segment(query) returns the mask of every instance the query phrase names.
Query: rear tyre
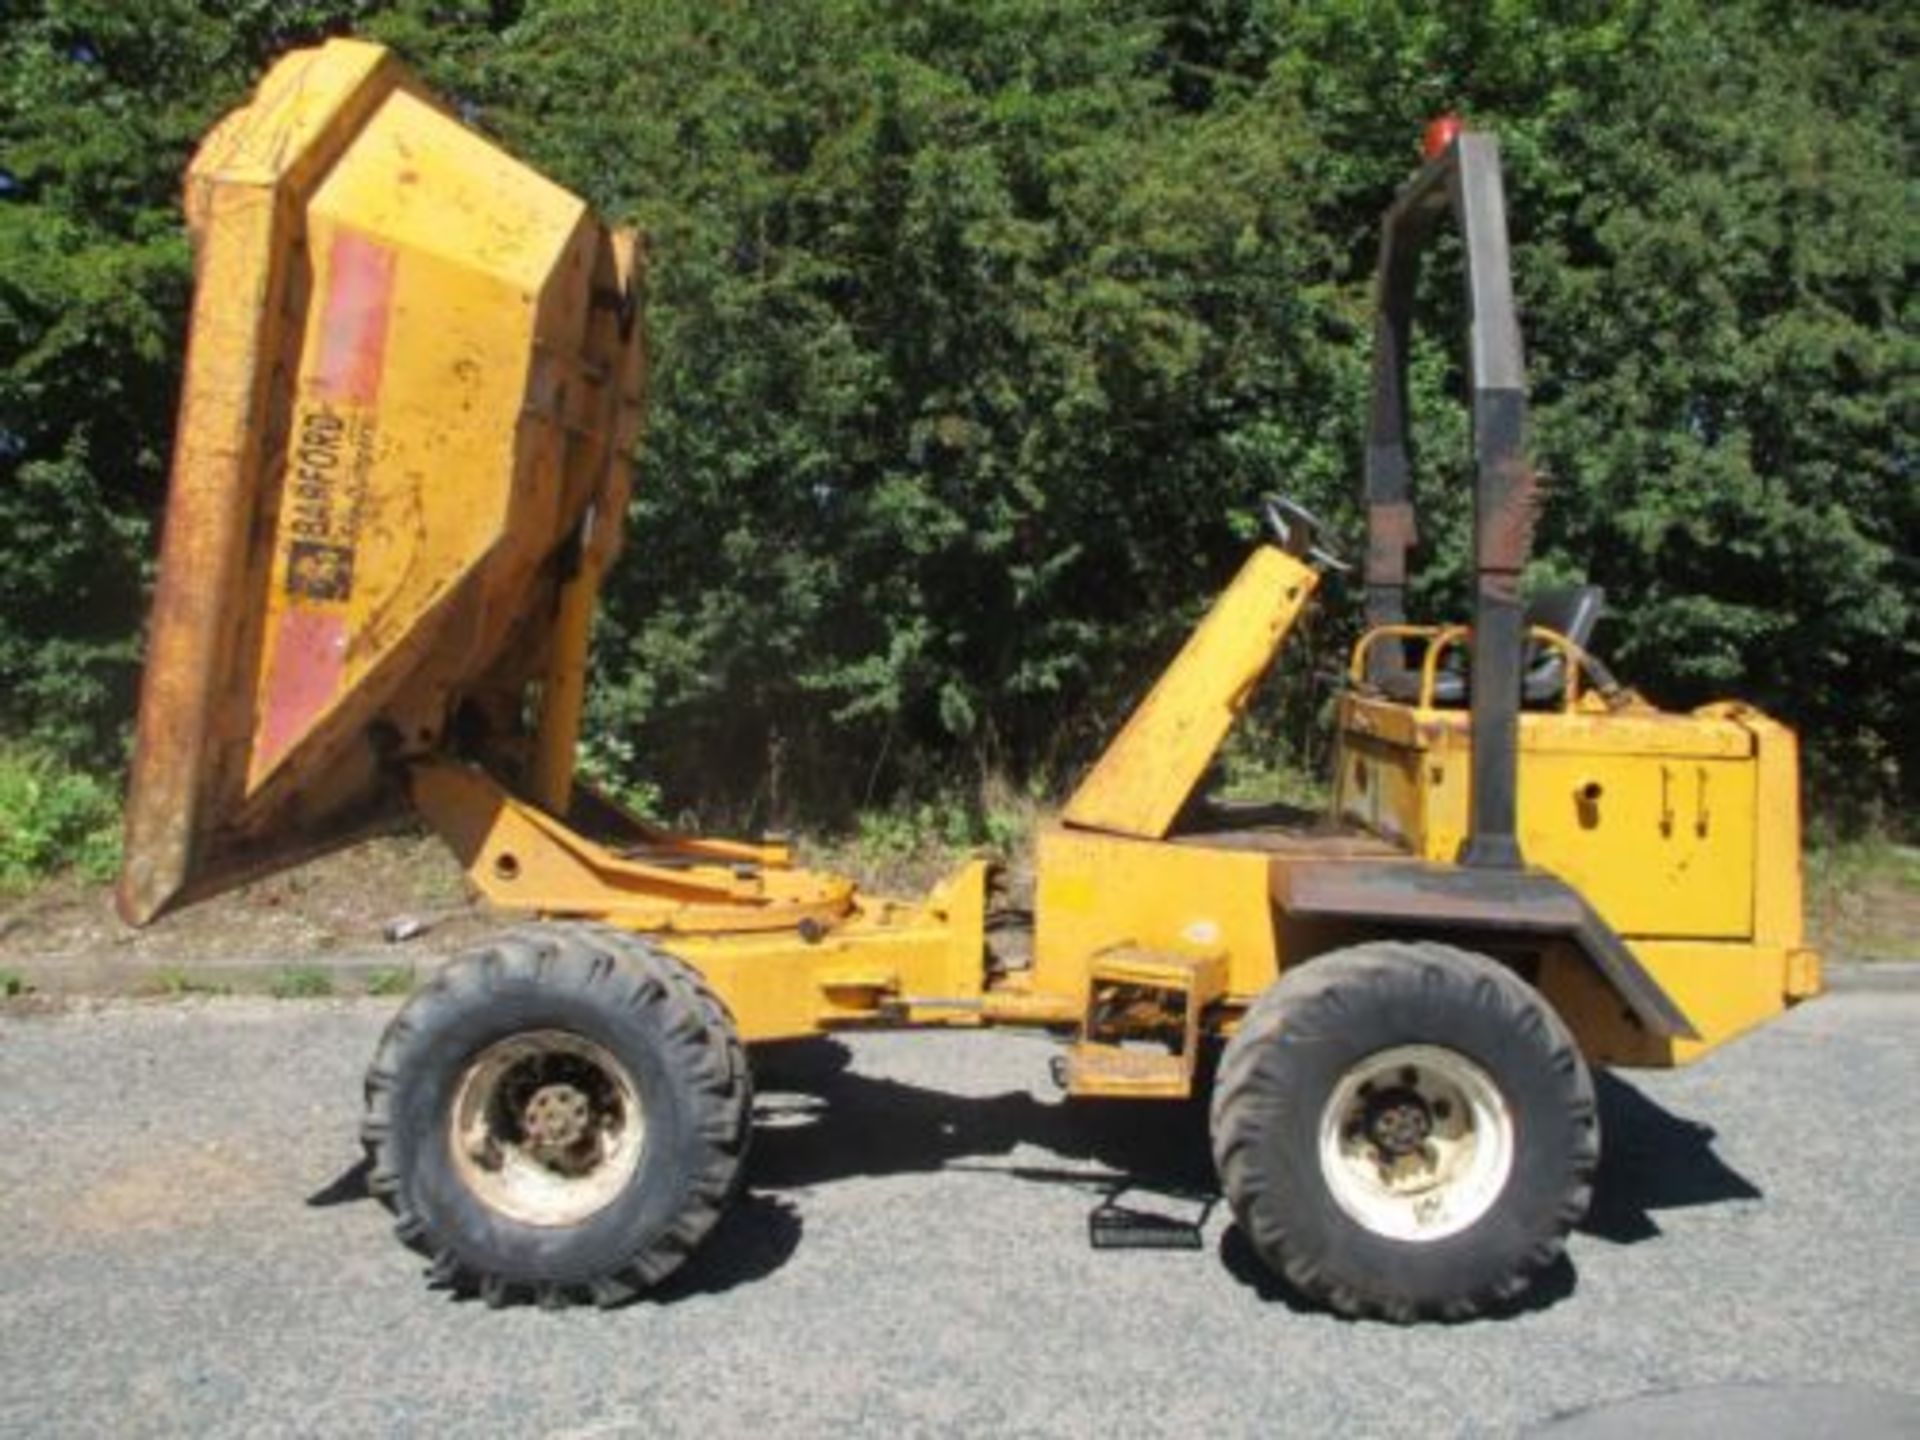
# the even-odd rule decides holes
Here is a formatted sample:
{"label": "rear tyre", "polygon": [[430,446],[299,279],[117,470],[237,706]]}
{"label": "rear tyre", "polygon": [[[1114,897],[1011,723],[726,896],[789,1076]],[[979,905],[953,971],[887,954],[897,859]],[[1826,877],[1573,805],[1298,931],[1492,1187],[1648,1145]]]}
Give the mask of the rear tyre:
{"label": "rear tyre", "polygon": [[694,971],[633,935],[598,927],[555,924],[518,930],[455,960],[408,1001],[386,1030],[367,1075],[363,1137],[371,1162],[369,1187],[393,1212],[400,1239],[429,1257],[434,1281],[498,1304],[530,1299],[547,1306],[620,1303],[674,1271],[706,1234],[738,1187],[750,1129],[750,1078],[744,1054],[727,1011]]}
{"label": "rear tyre", "polygon": [[1223,1054],[1210,1117],[1215,1159],[1225,1194],[1253,1250],[1297,1290],[1343,1313],[1407,1322],[1423,1317],[1466,1318],[1508,1305],[1561,1255],[1565,1236],[1587,1209],[1600,1148],[1592,1078],[1565,1026],[1535,991],[1485,956],[1429,942],[1378,942],[1319,958],[1288,972],[1255,1002]]}

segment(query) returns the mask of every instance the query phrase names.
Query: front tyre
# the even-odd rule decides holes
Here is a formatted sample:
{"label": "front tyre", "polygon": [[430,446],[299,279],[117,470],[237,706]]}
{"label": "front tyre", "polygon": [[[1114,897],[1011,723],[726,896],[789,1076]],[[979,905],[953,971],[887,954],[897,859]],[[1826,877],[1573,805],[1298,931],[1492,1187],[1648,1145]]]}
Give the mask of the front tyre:
{"label": "front tyre", "polygon": [[1600,1148],[1592,1078],[1560,1019],[1530,987],[1487,957],[1429,942],[1378,942],[1331,954],[1289,971],[1255,1002],[1225,1049],[1212,1103],[1213,1150],[1226,1195],[1253,1250],[1298,1290],[1342,1312],[1404,1322],[1427,1316],[1466,1318],[1508,1304],[1560,1256],[1567,1232],[1586,1211]]}
{"label": "front tyre", "polygon": [[371,1161],[370,1188],[394,1213],[400,1238],[429,1257],[434,1280],[498,1304],[529,1298],[554,1307],[585,1299],[613,1305],[666,1278],[705,1236],[738,1186],[750,1128],[750,1081],[744,1053],[725,1009],[694,971],[645,942],[622,932],[580,924],[528,927],[454,960],[390,1023],[368,1072],[363,1136]]}

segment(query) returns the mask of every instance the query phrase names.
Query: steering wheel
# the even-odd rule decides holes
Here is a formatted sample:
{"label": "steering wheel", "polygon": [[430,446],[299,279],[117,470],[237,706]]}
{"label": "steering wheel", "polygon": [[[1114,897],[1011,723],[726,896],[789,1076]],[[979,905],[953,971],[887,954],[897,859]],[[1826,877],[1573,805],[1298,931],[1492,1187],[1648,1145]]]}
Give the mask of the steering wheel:
{"label": "steering wheel", "polygon": [[1345,572],[1350,568],[1346,562],[1321,543],[1327,527],[1313,512],[1292,497],[1271,493],[1262,497],[1262,514],[1274,542],[1280,549],[1297,558],[1306,559],[1332,571]]}

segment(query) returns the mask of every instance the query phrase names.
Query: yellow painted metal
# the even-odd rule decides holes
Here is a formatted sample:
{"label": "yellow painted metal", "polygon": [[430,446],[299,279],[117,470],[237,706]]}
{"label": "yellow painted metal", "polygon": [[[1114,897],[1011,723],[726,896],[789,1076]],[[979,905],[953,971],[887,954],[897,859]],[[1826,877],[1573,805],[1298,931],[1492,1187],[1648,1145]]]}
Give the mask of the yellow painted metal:
{"label": "yellow painted metal", "polygon": [[[1527,860],[1570,882],[1621,935],[1752,937],[1756,888],[1756,771],[1753,732],[1717,711],[1682,716],[1643,709],[1619,711],[1525,712],[1520,719],[1518,786],[1520,843]],[[1460,710],[1424,710],[1351,695],[1342,702],[1336,800],[1341,814],[1399,840],[1422,858],[1452,862],[1468,830],[1471,759],[1469,716]]]}
{"label": "yellow painted metal", "polygon": [[1083,1040],[1068,1050],[1065,1074],[1067,1093],[1077,1098],[1132,1099],[1183,1099],[1191,1095],[1196,1068],[1193,1052],[1177,1053]]}
{"label": "yellow painted metal", "polygon": [[315,267],[299,382],[294,391],[290,466],[276,517],[248,785],[256,790],[304,744],[324,747],[330,721],[362,729],[384,668],[418,694],[417,655],[463,669],[512,632],[535,575],[599,492],[592,467],[569,464],[581,430],[604,468],[626,424],[619,341],[593,335],[595,270],[605,291],[621,294],[613,239],[590,220],[583,203],[508,158],[421,100],[398,92],[380,106],[307,203],[307,246]]}
{"label": "yellow painted metal", "polygon": [[1165,835],[1317,586],[1316,571],[1275,547],[1263,545],[1252,555],[1075,792],[1061,814],[1069,825],[1147,838]]}
{"label": "yellow painted metal", "polygon": [[[1793,951],[1803,943],[1803,886],[1799,771],[1797,738],[1791,730],[1748,706],[1736,702],[1707,706],[1700,714],[1737,725],[1753,737],[1755,756],[1754,788],[1755,874],[1753,937],[1758,944],[1779,946]],[[1818,986],[1818,957],[1813,958],[1813,985]]]}
{"label": "yellow painted metal", "polygon": [[[644,408],[644,369],[644,350],[631,346],[629,368],[622,381],[634,390],[633,403],[620,406],[617,427],[609,434],[569,431],[566,464],[572,470],[599,476],[591,509],[583,519],[573,575],[561,584],[528,784],[530,799],[553,814],[565,815],[570,807],[587,674],[591,628],[601,585],[619,552],[631,482],[631,467],[615,460],[631,453],[638,440]],[[638,298],[644,282],[638,272],[640,257],[636,242],[615,244],[614,260],[622,268],[616,279],[618,293],[636,308],[620,322],[628,328],[638,327]],[[596,444],[580,444],[583,436]]]}
{"label": "yellow painted metal", "polygon": [[1786,953],[1785,995],[1791,1003],[1815,997],[1825,989],[1823,958],[1818,950],[1805,946],[1789,949]]}
{"label": "yellow painted metal", "polygon": [[1037,834],[1033,990],[1076,997],[1084,1007],[1094,956],[1135,949],[1169,955],[1219,953],[1228,958],[1223,992],[1245,997],[1256,993],[1273,979],[1277,965],[1276,932],[1268,889],[1270,854],[1257,851],[1152,841],[1050,825]]}
{"label": "yellow painted metal", "polygon": [[748,858],[739,846],[731,857],[707,857],[699,844],[655,832],[630,855],[591,840],[531,804],[517,799],[478,767],[441,760],[417,764],[410,775],[415,805],[459,859],[476,889],[501,907],[553,915],[593,917],[638,930],[663,933],[746,933],[829,927],[855,914],[854,885],[843,877],[791,868],[782,851]]}
{"label": "yellow painted metal", "polygon": [[540,722],[535,735],[527,786],[528,799],[550,813],[565,815],[571,804],[588,663],[590,634],[600,579],[597,570],[584,568],[561,587],[546,678],[542,689]]}
{"label": "yellow painted metal", "polygon": [[151,618],[127,818],[119,906],[130,921],[148,919],[183,890],[196,867],[205,810],[223,748],[211,738],[224,713],[244,621],[229,613],[248,572],[253,479],[268,456],[266,413],[276,365],[288,347],[280,318],[298,300],[295,252],[277,192],[282,183],[305,187],[338,149],[340,133],[367,107],[362,97],[401,84],[398,68],[359,49],[283,64],[263,84],[255,103],[277,118],[259,126],[231,116],[204,141],[186,185],[185,209],[195,241],[196,282],[191,345],[177,431],[159,584]]}
{"label": "yellow painted metal", "polygon": [[[1615,753],[1742,759],[1752,756],[1751,731],[1729,719],[1721,706],[1709,706],[1690,714],[1665,713],[1639,700],[1626,709],[1611,710],[1591,696],[1572,718],[1602,721],[1609,739],[1604,743]],[[1348,737],[1378,740],[1396,748],[1421,748],[1456,741],[1468,733],[1469,716],[1464,711],[1448,708],[1423,709],[1362,694],[1343,695],[1337,723],[1343,740]],[[1533,753],[1584,753],[1597,731],[1590,725],[1569,724],[1562,712],[1523,711],[1519,718],[1518,741],[1521,750]]]}
{"label": "yellow painted metal", "polygon": [[1217,946],[1199,947],[1186,952],[1162,952],[1128,945],[1094,955],[1088,967],[1090,983],[1107,983],[1178,992],[1193,999],[1197,1009],[1203,1009],[1226,993],[1227,970],[1224,952]]}
{"label": "yellow painted metal", "polygon": [[416,804],[488,900],[505,909],[597,920],[650,934],[708,977],[749,1042],[795,1037],[853,1023],[976,1025],[984,1018],[986,861],[970,861],[917,904],[859,895],[844,877],[792,868],[784,846],[756,847],[647,832],[639,846],[598,844],[509,792],[475,767],[442,762],[418,765],[412,776]]}
{"label": "yellow painted metal", "polygon": [[[1665,1067],[1689,1064],[1782,1012],[1789,1005],[1818,992],[1817,959],[1811,951],[1737,942],[1638,939],[1629,942],[1640,963],[1674,1000],[1698,1032],[1698,1039],[1661,1039],[1628,1022],[1617,997],[1583,961],[1561,951],[1547,958],[1537,982],[1594,1062],[1620,1066]],[[1810,960],[1816,969],[1810,978],[1804,969]]]}
{"label": "yellow painted metal", "polygon": [[[1067,1053],[1067,1092],[1077,1096],[1113,1098],[1183,1098],[1192,1092],[1207,1012],[1225,993],[1228,971],[1226,955],[1217,946],[1170,954],[1127,946],[1095,955],[1088,967],[1089,1013],[1079,1042]],[[1122,1028],[1150,1028],[1150,1043],[1131,1043],[1105,1035],[1113,1022],[1101,1019],[1106,1009],[1121,1011]],[[1166,1023],[1177,1013],[1179,1033],[1175,1046],[1165,1045]],[[1127,1013],[1131,1004],[1146,1011],[1138,1017]]]}
{"label": "yellow painted metal", "polygon": [[1672,1041],[1671,1063],[1684,1064],[1696,1060],[1714,1048],[1779,1014],[1792,994],[1796,954],[1806,954],[1777,946],[1644,939],[1634,942],[1635,953],[1694,1024],[1700,1039]]}
{"label": "yellow painted metal", "polygon": [[[1589,694],[1567,710],[1523,713],[1519,720],[1518,831],[1526,861],[1569,882],[1617,932],[1700,1033],[1698,1041],[1660,1041],[1626,1020],[1617,997],[1580,958],[1565,949],[1547,955],[1538,982],[1593,1057],[1611,1064],[1684,1064],[1820,990],[1820,957],[1803,943],[1798,752],[1792,732],[1742,703],[1718,703],[1683,715],[1660,711],[1636,697],[1615,710]],[[1406,704],[1356,692],[1340,704],[1336,813],[1395,839],[1421,858],[1450,863],[1467,834],[1471,770],[1469,716],[1462,710]]]}
{"label": "yellow painted metal", "polygon": [[979,1026],[988,1016],[983,992],[987,862],[968,861],[916,904],[861,896],[850,913],[830,930],[817,931],[813,940],[793,931],[751,935],[665,935],[664,947],[700,971],[725,1001],[746,1042],[798,1037],[858,1025]]}
{"label": "yellow painted metal", "polygon": [[[631,237],[606,229],[580,201],[499,152],[433,105],[389,54],[375,46],[340,40],[281,60],[251,101],[207,137],[186,185],[198,267],[192,333],[129,800],[122,913],[143,922],[174,901],[301,855],[398,804],[393,762],[437,749],[460,708],[510,720],[525,689],[547,673],[562,560],[591,512],[602,566],[617,538],[643,379]],[[569,728],[550,701],[552,755]],[[565,791],[550,757],[543,777],[551,795]],[[561,666],[560,703],[578,704]]]}

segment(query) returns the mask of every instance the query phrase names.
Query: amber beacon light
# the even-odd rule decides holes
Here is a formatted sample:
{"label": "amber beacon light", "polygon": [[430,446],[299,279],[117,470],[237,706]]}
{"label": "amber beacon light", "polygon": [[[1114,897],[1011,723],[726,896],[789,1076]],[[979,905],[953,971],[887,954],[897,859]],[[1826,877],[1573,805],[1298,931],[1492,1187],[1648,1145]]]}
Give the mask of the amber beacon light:
{"label": "amber beacon light", "polygon": [[1446,112],[1430,120],[1423,130],[1422,149],[1423,158],[1430,161],[1444,153],[1458,138],[1464,127],[1461,117],[1455,112]]}

